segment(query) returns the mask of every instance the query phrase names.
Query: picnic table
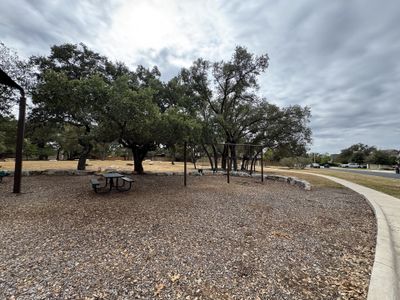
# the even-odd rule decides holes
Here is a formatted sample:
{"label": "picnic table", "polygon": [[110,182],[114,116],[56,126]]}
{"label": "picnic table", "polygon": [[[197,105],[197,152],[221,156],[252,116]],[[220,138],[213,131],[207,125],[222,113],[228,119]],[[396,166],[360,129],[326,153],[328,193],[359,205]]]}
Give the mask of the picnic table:
{"label": "picnic table", "polygon": [[3,177],[4,177],[11,175],[7,172],[9,171],[4,170],[0,170],[0,182],[2,182]]}
{"label": "picnic table", "polygon": [[[134,180],[122,174],[114,172],[110,173],[105,173],[100,175],[105,178],[105,184],[104,186],[100,186],[100,181],[97,179],[91,179],[91,183],[92,187],[96,193],[99,192],[100,189],[107,192],[111,192],[112,189],[115,189],[119,191],[127,191],[131,189],[131,186],[134,181]],[[119,184],[119,179],[121,179],[123,184]],[[125,186],[129,184],[129,187]]]}

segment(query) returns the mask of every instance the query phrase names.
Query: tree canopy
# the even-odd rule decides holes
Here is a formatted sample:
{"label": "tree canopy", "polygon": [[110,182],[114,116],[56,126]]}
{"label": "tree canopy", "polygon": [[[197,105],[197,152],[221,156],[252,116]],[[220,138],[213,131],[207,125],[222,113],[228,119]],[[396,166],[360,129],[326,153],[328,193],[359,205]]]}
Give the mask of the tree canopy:
{"label": "tree canopy", "polygon": [[[32,66],[28,61],[21,59],[15,51],[7,47],[4,43],[0,42],[0,69],[1,69],[26,91],[29,91],[35,84],[35,76],[33,76],[33,71]],[[2,115],[9,115],[11,112],[11,108],[14,104],[18,102],[20,95],[19,91],[4,85],[0,85],[0,111]]]}
{"label": "tree canopy", "polygon": [[[111,152],[119,145],[131,151],[134,162],[134,170],[138,173],[144,173],[142,162],[150,150],[167,149],[173,159],[183,142],[187,142],[195,160],[196,153],[205,152],[213,168],[218,168],[220,158],[221,168],[227,168],[226,159],[230,155],[233,169],[238,169],[238,153],[235,144],[240,143],[257,144],[269,149],[278,157],[303,155],[311,141],[311,131],[308,125],[311,115],[309,108],[298,106],[280,107],[270,103],[260,95],[258,77],[268,69],[269,59],[267,54],[258,56],[239,46],[228,61],[211,62],[201,58],[194,61],[191,67],[182,69],[175,77],[166,82],[161,80],[161,75],[157,67],[149,68],[139,65],[134,71],[122,63],[112,61],[82,44],[64,44],[51,47],[49,56],[35,56],[17,68],[22,75],[27,67],[35,72],[29,90],[33,105],[28,118],[27,142],[36,147],[36,154],[42,159],[47,159],[49,151],[56,151],[59,159],[61,151],[70,159],[79,158],[78,169],[85,169],[86,159],[96,151]],[[16,57],[7,51],[9,61],[19,62]],[[248,153],[251,158],[261,153],[257,147],[252,153]],[[9,107],[8,101],[0,110],[7,111]],[[2,91],[3,99],[13,98]],[[245,160],[243,156],[242,169]]]}

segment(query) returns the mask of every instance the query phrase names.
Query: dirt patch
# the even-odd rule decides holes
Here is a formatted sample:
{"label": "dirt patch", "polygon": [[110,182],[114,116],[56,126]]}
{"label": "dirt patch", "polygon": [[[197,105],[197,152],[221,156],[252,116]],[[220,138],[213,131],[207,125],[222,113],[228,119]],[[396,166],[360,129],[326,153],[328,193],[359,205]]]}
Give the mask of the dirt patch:
{"label": "dirt patch", "polygon": [[131,192],[100,195],[94,193],[89,186],[89,176],[39,176],[25,177],[23,181],[24,194],[17,196],[11,194],[11,179],[0,185],[0,298],[35,299],[61,298],[88,299],[241,299],[365,299],[373,260],[376,229],[373,213],[363,198],[347,189],[323,188],[307,191],[284,183],[267,181],[261,184],[252,179],[232,178],[229,186],[223,177],[190,177],[187,188],[183,188],[183,178],[178,176],[147,176],[135,176],[136,181]]}

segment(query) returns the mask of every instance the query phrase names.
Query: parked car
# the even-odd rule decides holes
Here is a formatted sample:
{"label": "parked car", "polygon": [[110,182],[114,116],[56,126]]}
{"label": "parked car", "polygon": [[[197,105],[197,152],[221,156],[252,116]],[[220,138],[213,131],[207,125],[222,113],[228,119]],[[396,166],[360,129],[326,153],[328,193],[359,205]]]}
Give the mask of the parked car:
{"label": "parked car", "polygon": [[322,166],[325,168],[330,168],[330,164],[327,163]]}
{"label": "parked car", "polygon": [[348,168],[350,166],[347,164],[340,164],[340,167],[344,168]]}
{"label": "parked car", "polygon": [[317,163],[311,163],[310,167],[313,168],[320,168],[320,165]]}
{"label": "parked car", "polygon": [[360,165],[357,163],[349,163],[348,166],[350,168],[360,168]]}
{"label": "parked car", "polygon": [[396,166],[395,169],[396,174],[400,174],[400,164]]}

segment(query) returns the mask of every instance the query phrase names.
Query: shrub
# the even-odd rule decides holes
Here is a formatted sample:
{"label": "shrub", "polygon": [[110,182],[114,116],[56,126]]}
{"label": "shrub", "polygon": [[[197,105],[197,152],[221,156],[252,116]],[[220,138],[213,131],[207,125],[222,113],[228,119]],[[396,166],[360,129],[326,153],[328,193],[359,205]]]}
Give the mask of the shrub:
{"label": "shrub", "polygon": [[280,164],[283,166],[289,167],[290,168],[303,169],[307,166],[306,165],[310,163],[310,159],[306,157],[285,157],[280,160]]}

